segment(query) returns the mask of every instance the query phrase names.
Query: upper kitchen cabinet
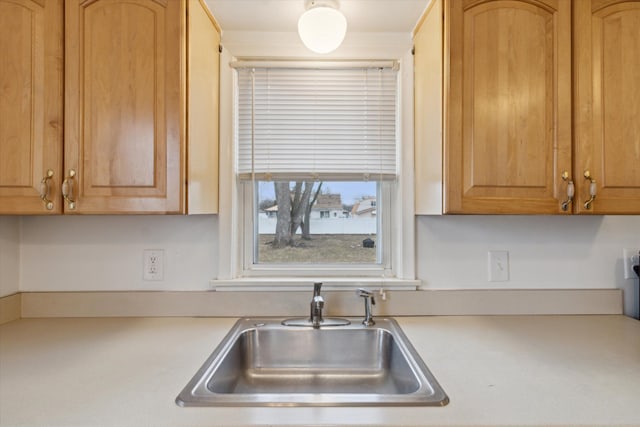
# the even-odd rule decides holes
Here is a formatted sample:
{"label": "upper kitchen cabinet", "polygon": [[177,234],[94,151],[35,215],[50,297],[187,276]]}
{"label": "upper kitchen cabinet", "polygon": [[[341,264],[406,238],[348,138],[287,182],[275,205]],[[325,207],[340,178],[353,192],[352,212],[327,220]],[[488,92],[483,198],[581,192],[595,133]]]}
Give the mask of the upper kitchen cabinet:
{"label": "upper kitchen cabinet", "polygon": [[448,55],[449,64],[448,105],[445,117],[445,211],[449,213],[556,213],[561,211],[559,202],[562,172],[571,173],[571,5],[569,1],[498,1],[456,0],[448,3],[449,44]]}
{"label": "upper kitchen cabinet", "polygon": [[[523,0],[435,0],[415,32],[416,162],[416,213],[547,214],[585,213],[640,213],[640,97],[640,82],[635,71],[640,63],[640,3],[615,1]],[[440,38],[439,57],[423,46]],[[435,189],[439,184],[444,191],[439,201]],[[441,167],[427,157],[444,159]],[[423,171],[430,161],[434,171]]]}
{"label": "upper kitchen cabinet", "polygon": [[61,213],[60,178],[62,171],[63,100],[63,0],[0,0],[0,93],[0,214],[33,213]]}
{"label": "upper kitchen cabinet", "polygon": [[[218,168],[219,28],[202,0],[68,0],[64,2],[55,0],[0,0],[0,44],[3,53],[0,62],[0,213],[127,214],[132,213],[216,213],[218,208]],[[64,98],[64,144],[62,107]]]}
{"label": "upper kitchen cabinet", "polygon": [[581,0],[574,3],[574,101],[575,165],[574,180],[587,184],[591,180],[583,178],[586,170],[595,182],[596,198],[585,208],[585,204],[590,198],[588,184],[576,194],[576,212],[611,214],[640,213],[640,2],[604,0]]}
{"label": "upper kitchen cabinet", "polygon": [[75,0],[65,2],[65,109],[64,180],[62,188],[66,212],[90,213],[216,213],[217,207],[219,32],[215,21],[202,1],[152,0]]}

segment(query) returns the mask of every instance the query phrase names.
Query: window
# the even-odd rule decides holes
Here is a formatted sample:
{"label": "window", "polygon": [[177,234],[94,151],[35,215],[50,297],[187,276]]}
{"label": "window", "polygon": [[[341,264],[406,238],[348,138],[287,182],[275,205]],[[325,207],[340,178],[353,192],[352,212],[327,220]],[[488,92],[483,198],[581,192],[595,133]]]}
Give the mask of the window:
{"label": "window", "polygon": [[[259,181],[257,184],[258,206],[255,231],[253,255],[253,263],[257,265],[277,264],[380,264],[379,253],[373,245],[364,242],[368,239],[374,242],[378,240],[378,224],[376,218],[368,216],[351,216],[348,207],[354,204],[353,200],[359,198],[358,194],[377,194],[377,182],[301,182],[280,181],[274,182]],[[283,200],[291,205],[284,208],[294,217],[298,211],[297,218],[293,218],[286,224],[287,232],[291,231],[292,223],[295,230],[292,235],[286,234],[288,240],[277,242],[277,229],[283,218],[267,215],[266,211],[281,210],[282,206],[278,202],[275,195],[279,187],[285,192]]]}
{"label": "window", "polygon": [[243,268],[245,274],[261,274],[272,271],[298,273],[302,270],[321,271],[329,275],[355,271],[359,274],[377,274],[391,268],[390,237],[392,218],[391,202],[397,176],[396,154],[397,150],[397,73],[393,68],[371,68],[318,69],[302,68],[239,68],[237,78],[237,176],[242,216]]}

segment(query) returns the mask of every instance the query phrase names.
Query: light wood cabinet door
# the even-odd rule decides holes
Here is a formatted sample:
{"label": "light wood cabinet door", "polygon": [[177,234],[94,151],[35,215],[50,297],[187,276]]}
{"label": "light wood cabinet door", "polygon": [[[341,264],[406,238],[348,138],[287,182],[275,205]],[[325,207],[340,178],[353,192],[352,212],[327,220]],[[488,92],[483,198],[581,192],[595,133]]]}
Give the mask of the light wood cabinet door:
{"label": "light wood cabinet door", "polygon": [[65,15],[65,176],[68,180],[69,196],[75,203],[65,203],[65,213],[175,213],[184,211],[184,137],[185,119],[183,74],[185,65],[184,40],[184,2],[176,0],[71,0],[66,2]]}
{"label": "light wood cabinet door", "polygon": [[571,2],[564,0],[487,0],[449,0],[445,7],[445,28],[448,39],[445,43],[445,69],[449,69],[449,80],[444,82],[447,102],[445,121],[445,213],[562,213],[561,203],[566,197],[567,184],[561,178],[564,171],[571,176]]}
{"label": "light wood cabinet door", "polygon": [[[582,213],[615,214],[640,213],[640,2],[605,0],[581,0],[574,3],[574,53],[575,157],[575,179],[581,182],[577,192],[576,211]],[[584,203],[590,198],[588,181],[581,177],[587,169],[596,183],[596,197],[587,209]]]}
{"label": "light wood cabinet door", "polygon": [[[0,0],[0,214],[44,214],[61,212],[59,187],[62,173],[63,92],[63,0]],[[41,199],[41,184],[49,169],[53,174],[45,185],[47,202]]]}

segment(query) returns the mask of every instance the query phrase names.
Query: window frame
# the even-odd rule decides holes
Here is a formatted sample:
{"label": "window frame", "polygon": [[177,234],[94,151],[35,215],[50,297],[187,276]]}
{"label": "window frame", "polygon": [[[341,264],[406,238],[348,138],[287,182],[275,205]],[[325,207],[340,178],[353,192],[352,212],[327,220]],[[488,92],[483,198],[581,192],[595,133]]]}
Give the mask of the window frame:
{"label": "window frame", "polygon": [[[254,291],[307,290],[310,280],[324,280],[326,289],[346,290],[368,285],[372,289],[380,288],[402,290],[416,290],[421,283],[416,278],[415,262],[414,168],[413,123],[413,55],[408,49],[397,62],[400,66],[398,77],[398,137],[400,142],[398,154],[399,176],[389,204],[393,208],[394,224],[386,223],[393,229],[390,234],[391,256],[391,271],[383,272],[390,275],[368,276],[359,273],[355,276],[325,277],[324,272],[311,276],[278,276],[274,271],[270,275],[246,277],[242,267],[242,217],[239,206],[242,195],[234,170],[235,158],[234,142],[236,125],[234,116],[237,84],[232,66],[237,60],[225,48],[221,54],[220,87],[220,146],[219,169],[221,186],[219,194],[220,208],[216,220],[219,233],[218,267],[215,277],[211,279],[210,286],[217,291]],[[318,61],[311,61],[315,67]],[[369,64],[373,61],[364,61]]]}

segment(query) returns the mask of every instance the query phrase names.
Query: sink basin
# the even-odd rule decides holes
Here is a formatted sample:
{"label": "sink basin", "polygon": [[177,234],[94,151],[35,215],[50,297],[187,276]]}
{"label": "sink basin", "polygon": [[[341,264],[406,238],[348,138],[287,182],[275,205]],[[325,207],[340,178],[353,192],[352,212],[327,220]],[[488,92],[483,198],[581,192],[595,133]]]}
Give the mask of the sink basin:
{"label": "sink basin", "polygon": [[448,404],[448,398],[395,321],[377,318],[375,326],[363,326],[360,319],[351,319],[351,325],[335,326],[324,326],[319,329],[281,325],[281,320],[244,318],[239,320],[175,400],[179,406],[380,406],[442,406]]}

